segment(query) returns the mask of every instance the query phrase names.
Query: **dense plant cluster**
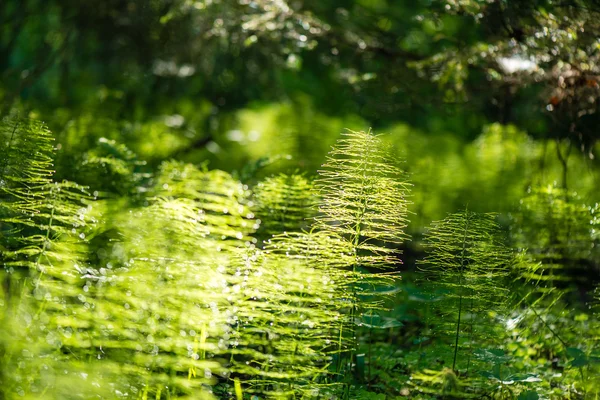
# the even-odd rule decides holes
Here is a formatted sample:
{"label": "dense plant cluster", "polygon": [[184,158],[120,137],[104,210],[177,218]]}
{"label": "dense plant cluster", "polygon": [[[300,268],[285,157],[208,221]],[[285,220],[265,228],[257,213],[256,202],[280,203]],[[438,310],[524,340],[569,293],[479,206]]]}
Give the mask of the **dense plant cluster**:
{"label": "dense plant cluster", "polygon": [[411,198],[407,174],[397,168],[386,142],[371,133],[348,131],[336,144],[315,181],[301,175],[277,175],[250,187],[224,172],[175,161],[165,161],[155,173],[140,173],[138,157],[121,144],[104,139],[83,164],[90,168],[100,167],[113,178],[112,191],[101,192],[53,177],[54,139],[43,123],[10,117],[0,124],[0,278],[0,394],[2,398],[59,399],[91,398],[300,399],[459,398],[595,398],[600,394],[597,345],[600,334],[596,282],[578,282],[576,268],[599,271],[600,219],[598,205],[586,206],[572,194],[549,186],[530,190],[508,222],[500,223],[496,214],[463,211],[433,223],[419,243],[425,253],[417,272],[399,279]]}

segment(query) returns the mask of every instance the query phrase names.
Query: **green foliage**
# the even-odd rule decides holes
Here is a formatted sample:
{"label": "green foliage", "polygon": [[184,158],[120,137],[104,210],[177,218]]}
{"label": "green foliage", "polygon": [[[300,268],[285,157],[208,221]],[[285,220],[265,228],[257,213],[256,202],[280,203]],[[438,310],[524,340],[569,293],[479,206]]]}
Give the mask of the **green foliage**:
{"label": "green foliage", "polygon": [[[74,383],[72,374],[76,374],[75,379],[88,374],[81,362],[60,351],[62,337],[76,334],[68,322],[67,314],[73,311],[68,305],[77,302],[83,291],[77,285],[78,272],[73,267],[81,269],[77,264],[84,264],[86,256],[85,238],[93,222],[88,215],[91,208],[89,196],[78,185],[67,182],[52,183],[51,159],[52,155],[51,136],[43,124],[16,119],[3,121],[2,131],[7,137],[3,170],[4,182],[2,204],[2,227],[10,229],[3,233],[13,240],[3,239],[2,259],[4,266],[2,273],[2,327],[0,331],[0,351],[3,361],[0,375],[3,383],[2,394],[7,398],[20,397],[35,398],[44,393],[56,397],[69,398],[67,387]],[[37,357],[48,358],[48,362],[41,366]],[[83,382],[88,391],[93,382]],[[65,373],[56,373],[59,368]]]}
{"label": "green foliage", "polygon": [[[144,173],[141,169],[147,162],[138,160],[137,155],[131,151],[128,147],[123,144],[102,137],[98,139],[97,146],[83,155],[83,159],[81,163],[81,170],[78,175],[84,181],[94,184],[96,189],[101,189],[104,194],[111,193],[121,195],[135,195],[141,186],[145,178],[149,177],[149,173]],[[92,181],[99,175],[106,177],[107,186],[101,187],[97,187],[98,183]]]}
{"label": "green foliage", "polygon": [[391,268],[400,261],[395,257],[399,250],[382,244],[398,245],[407,239],[403,229],[407,226],[408,186],[400,170],[393,166],[390,151],[380,139],[370,133],[349,131],[332,150],[317,182],[317,188],[322,198],[319,215],[316,220],[316,227],[321,232],[346,242],[349,249],[349,256],[353,259],[347,266],[350,273],[346,279],[345,287],[349,300],[347,316],[350,325],[340,334],[351,338],[346,346],[341,346],[336,372],[340,374],[356,365],[354,372],[359,380],[364,379],[364,372],[358,367],[356,335],[354,325],[362,326],[362,314],[367,310],[383,309],[382,296],[378,294],[377,288],[393,286],[394,275],[379,271]]}
{"label": "green foliage", "polygon": [[[282,233],[265,242],[264,261],[259,253],[248,258],[245,276],[255,276],[257,267],[264,292],[253,302],[264,314],[245,316],[256,327],[251,337],[243,336],[248,347],[271,348],[265,361],[253,352],[251,363],[240,371],[263,378],[251,384],[255,391],[262,386],[271,386],[270,396],[284,396],[302,392],[304,397],[335,392],[335,387],[344,382],[344,397],[349,392],[346,375],[352,372],[364,376],[359,367],[353,369],[356,349],[355,324],[364,325],[358,307],[381,308],[381,298],[375,289],[379,286],[392,284],[392,275],[365,272],[368,267],[389,268],[395,261],[390,250],[374,242],[400,243],[404,237],[401,230],[406,224],[406,184],[398,180],[400,171],[393,168],[382,142],[370,133],[352,132],[334,148],[317,184],[322,200],[313,233]],[[312,192],[298,193],[310,186],[295,176],[291,186],[280,177],[269,179],[258,187],[257,200],[259,209],[277,223],[279,213],[285,213],[287,224],[276,226],[272,231],[301,228],[297,216],[311,211],[302,209],[314,201]],[[285,268],[287,285],[279,285],[276,271]],[[330,225],[335,221],[343,221],[341,225]],[[294,385],[288,381],[296,375]],[[248,357],[247,349],[239,352]],[[366,154],[366,165],[361,161]]]}
{"label": "green foliage", "polygon": [[[13,251],[2,252],[6,267],[4,279],[12,279],[6,288],[16,293],[13,302],[3,301],[3,318],[2,344],[3,364],[3,389],[7,398],[17,395],[35,398],[40,392],[51,398],[70,398],[81,395],[124,396],[165,396],[212,398],[204,385],[213,381],[212,374],[223,373],[222,362],[208,359],[221,352],[218,341],[228,332],[231,304],[227,297],[228,283],[218,277],[228,276],[221,269],[234,254],[228,236],[239,241],[252,231],[253,224],[244,220],[250,213],[237,200],[244,196],[243,186],[222,174],[202,172],[185,165],[167,164],[157,179],[158,189],[149,191],[163,196],[148,198],[146,207],[119,209],[108,201],[91,206],[75,185],[33,181],[22,196],[16,188],[10,192],[17,200],[1,204],[17,216],[3,219],[3,223],[23,225],[22,234]],[[33,154],[43,149],[43,145],[35,142],[35,134],[44,135],[47,131],[35,126],[16,138],[30,140]],[[24,172],[34,167],[39,176],[51,176],[51,171],[42,169],[35,157],[20,156]],[[94,258],[86,251],[89,237],[105,246],[98,249],[96,263],[88,263]],[[90,218],[101,223],[91,231],[82,229]],[[13,277],[17,267],[30,269],[31,273]],[[187,175],[186,190],[182,190],[180,177]],[[119,240],[105,240],[116,231]],[[38,356],[48,360],[43,366],[38,363]],[[68,391],[73,385],[80,388],[78,392]],[[6,170],[14,168],[8,158]],[[86,215],[94,208],[92,218]]]}
{"label": "green foliage", "polygon": [[[107,138],[85,156],[83,178],[103,169],[110,182],[97,191],[67,181],[54,182],[52,136],[42,123],[12,118],[2,122],[0,209],[2,288],[0,300],[0,393],[3,398],[172,398],[373,399],[412,395],[418,398],[560,398],[561,393],[592,398],[597,395],[599,319],[593,300],[585,297],[592,307],[589,311],[576,303],[576,280],[557,278],[585,263],[597,266],[597,210],[552,187],[538,190],[524,198],[511,221],[511,237],[521,251],[517,260],[504,242],[496,214],[463,211],[433,223],[419,244],[426,254],[415,286],[398,284],[397,272],[407,236],[409,186],[385,141],[370,133],[348,131],[334,147],[315,182],[302,175],[278,175],[259,182],[253,190],[226,172],[176,161],[164,161],[154,172],[125,146]],[[487,162],[503,164],[503,156],[482,158]],[[495,151],[499,148],[478,143],[479,151]],[[580,334],[592,340],[580,343]],[[505,303],[517,296],[510,309]]]}
{"label": "green foliage", "polygon": [[473,394],[465,393],[464,389],[465,385],[454,372],[453,369],[445,368],[440,371],[426,369],[421,372],[416,373],[412,376],[414,380],[421,383],[416,387],[419,392],[444,396],[463,398],[470,398],[477,397]]}
{"label": "green foliage", "polygon": [[195,203],[207,226],[207,234],[215,243],[217,248],[222,249],[226,248],[230,249],[246,247],[257,241],[249,236],[259,227],[260,222],[254,220],[254,216],[249,207],[249,192],[247,186],[232,178],[230,174],[217,170],[208,171],[204,168],[199,169],[191,165],[173,161],[169,161],[161,165],[159,173],[155,179],[154,187],[150,190],[150,194],[156,196],[166,196],[178,199],[189,199]]}
{"label": "green foliage", "polygon": [[357,267],[364,264],[373,267],[389,268],[397,261],[393,256],[394,251],[377,243],[401,244],[408,237],[402,230],[407,226],[408,202],[407,198],[409,185],[405,180],[401,170],[395,167],[391,154],[380,138],[369,133],[348,131],[331,152],[327,162],[323,165],[317,187],[323,199],[319,209],[322,215],[317,218],[317,225],[319,229],[342,237],[352,244]]}
{"label": "green foliage", "polygon": [[[357,269],[376,259],[380,268],[391,254],[384,247],[366,246],[335,233],[320,221],[316,233],[281,233],[266,242],[264,250],[255,249],[253,235],[260,223],[251,211],[248,188],[222,171],[210,171],[178,162],[165,162],[154,177],[147,177],[148,187],[139,179],[125,183],[126,190],[114,189],[133,198],[93,200],[74,183],[51,183],[50,156],[40,153],[49,134],[38,124],[19,131],[20,121],[8,121],[4,130],[10,140],[29,140],[29,153],[38,154],[38,159],[24,153],[5,159],[4,178],[16,186],[5,191],[3,224],[18,226],[23,235],[3,251],[6,278],[14,280],[3,293],[3,319],[8,330],[2,332],[2,354],[6,361],[3,376],[5,395],[45,393],[49,397],[72,398],[66,387],[77,385],[82,395],[161,397],[211,397],[209,386],[234,374],[236,382],[245,382],[249,391],[275,398],[329,396],[337,391],[347,367],[342,355],[355,346],[353,339],[356,306],[364,296],[373,296],[368,287],[380,281],[391,282],[387,275],[369,277]],[[291,222],[282,227],[299,230],[316,199],[305,177],[273,178],[261,185],[256,197],[258,208],[275,222],[282,211]],[[391,213],[380,222],[374,214],[387,204],[397,204],[396,210],[405,213],[404,199],[391,203],[395,183],[379,174],[383,186],[373,186],[380,194],[380,205],[366,211],[359,228],[374,239],[393,240],[391,225],[405,222]],[[87,163],[110,165],[110,173],[127,178],[135,173],[136,157],[126,148],[107,140],[108,156],[88,156]],[[355,134],[355,144],[365,141],[365,148],[377,155],[372,159],[384,168],[377,143],[368,134]],[[37,373],[37,356],[48,359],[47,372]],[[367,250],[373,253],[357,262],[357,252]],[[24,179],[10,175],[19,164],[18,172],[28,173]],[[371,177],[369,185],[377,185],[377,177]],[[12,237],[15,229],[8,229],[5,236]],[[16,335],[17,326],[28,326]],[[287,271],[282,285],[281,270]],[[22,273],[11,277],[17,267]]]}
{"label": "green foliage", "polygon": [[[428,0],[406,1],[368,0],[199,0],[105,1],[92,8],[85,2],[50,0],[2,0],[0,7],[0,115],[23,115],[0,121],[0,398],[217,398],[241,400],[271,398],[404,398],[585,399],[598,397],[600,317],[593,292],[600,280],[598,132],[600,95],[599,12],[597,0]],[[475,213],[497,212],[500,229],[509,231],[517,261],[500,262],[510,251],[497,241],[498,225],[465,239],[464,203]],[[392,133],[384,138],[351,131],[336,145],[338,134],[346,125],[356,130],[369,126]],[[319,177],[312,179],[331,146],[335,146]],[[447,216],[424,235],[425,227]],[[499,300],[513,300],[504,308]]]}
{"label": "green foliage", "polygon": [[519,212],[513,214],[511,237],[516,246],[527,251],[533,262],[525,265],[529,266],[522,272],[522,276],[535,284],[540,291],[549,291],[555,289],[562,291],[574,291],[577,287],[586,286],[587,282],[577,279],[583,277],[586,270],[600,273],[600,263],[599,230],[600,221],[598,205],[588,206],[579,199],[577,195],[552,186],[529,189],[528,195],[521,200]]}
{"label": "green foliage", "polygon": [[[580,277],[598,270],[597,236],[598,224],[598,207],[585,205],[577,195],[552,186],[530,189],[528,195],[521,200],[519,212],[513,213],[512,240],[526,252],[516,270],[518,278],[528,283],[520,289],[521,305],[527,308],[516,320],[529,339],[537,341],[537,350],[529,353],[526,358],[539,359],[554,358],[553,364],[560,360],[565,364],[565,375],[576,381],[576,389],[591,396],[599,390],[593,383],[597,373],[595,363],[591,362],[595,353],[597,332],[596,317],[582,305],[592,302],[585,293],[592,291],[591,281]],[[581,335],[592,339],[585,343],[580,342]]]}
{"label": "green foliage", "polygon": [[331,381],[330,376],[334,356],[347,344],[342,332],[348,329],[348,321],[343,318],[342,311],[348,307],[343,288],[349,274],[342,269],[349,264],[348,244],[319,233],[286,233],[274,236],[266,242],[264,251],[248,255],[236,271],[239,281],[242,297],[237,305],[239,322],[236,337],[239,342],[238,348],[232,350],[232,371],[246,375],[250,392],[264,392],[270,398],[313,398],[332,396],[337,390],[336,377]]}
{"label": "green foliage", "polygon": [[495,221],[495,214],[479,214],[466,211],[450,215],[442,221],[434,222],[425,235],[424,246],[427,255],[420,267],[430,284],[445,289],[446,293],[440,302],[435,303],[433,321],[434,329],[452,338],[453,346],[452,369],[458,373],[460,365],[469,372],[472,349],[488,344],[491,339],[498,339],[503,329],[498,324],[497,314],[502,312],[509,292],[505,284],[505,279],[509,272],[512,260],[511,253],[501,239],[500,229]]}
{"label": "green foliage", "polygon": [[260,232],[264,235],[273,235],[289,231],[297,231],[306,230],[316,214],[316,209],[318,197],[311,181],[300,175],[285,175],[281,174],[264,180],[258,183],[254,190],[255,192],[256,212],[262,219]]}
{"label": "green foliage", "polygon": [[568,138],[572,142],[577,142],[586,153],[592,149],[597,136],[592,127],[595,123],[597,87],[596,75],[590,79],[589,71],[594,71],[599,67],[595,32],[599,27],[597,18],[599,10],[595,1],[581,0],[560,4],[544,0],[518,1],[508,3],[477,0],[441,0],[422,17],[424,26],[437,26],[431,34],[431,40],[457,37],[447,27],[468,26],[479,32],[470,36],[462,35],[452,44],[444,47],[437,53],[411,64],[422,76],[430,78],[442,87],[447,99],[453,101],[480,98],[473,83],[484,76],[488,79],[488,91],[500,91],[510,87],[512,92],[527,96],[536,92],[538,99],[529,98],[524,102],[517,96],[508,95],[502,104],[497,103],[499,119],[505,123],[510,119],[529,128],[542,137]]}
{"label": "green foliage", "polygon": [[[402,165],[408,173],[413,184],[410,210],[416,214],[411,216],[408,231],[414,235],[420,234],[431,221],[442,219],[448,214],[463,208],[467,202],[470,210],[478,212],[496,211],[502,215],[514,212],[524,194],[524,188],[542,186],[563,184],[565,169],[556,155],[557,150],[566,153],[568,145],[550,140],[533,140],[528,133],[511,125],[491,124],[485,126],[475,140],[465,142],[452,133],[435,127],[422,131],[404,124],[397,124],[387,130],[389,134],[384,139],[395,149],[394,154],[406,160]],[[590,205],[600,200],[595,190],[598,180],[597,169],[586,159],[573,153],[567,158],[566,179],[569,191],[575,192]],[[408,245],[418,252],[418,247]]]}

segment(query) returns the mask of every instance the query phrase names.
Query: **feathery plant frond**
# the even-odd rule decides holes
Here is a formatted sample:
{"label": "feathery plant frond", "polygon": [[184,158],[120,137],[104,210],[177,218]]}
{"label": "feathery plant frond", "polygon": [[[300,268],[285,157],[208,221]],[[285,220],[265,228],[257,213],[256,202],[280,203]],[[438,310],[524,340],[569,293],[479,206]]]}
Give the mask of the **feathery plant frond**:
{"label": "feathery plant frond", "polygon": [[161,393],[168,397],[187,398],[213,398],[205,387],[215,381],[214,375],[224,372],[221,363],[213,358],[219,351],[217,340],[226,333],[228,308],[226,270],[218,265],[224,258],[214,258],[206,239],[208,230],[202,220],[202,212],[192,200],[154,198],[147,207],[135,210],[127,210],[117,223],[123,239],[107,249],[112,255],[98,274],[91,278],[94,307],[89,315],[90,321],[98,321],[89,333],[96,348],[97,357],[109,365],[113,364],[121,370],[119,378],[113,382],[121,392],[129,387],[136,392],[161,398]]}
{"label": "feathery plant frond", "polygon": [[[89,195],[78,185],[68,182],[50,184],[40,188],[38,199],[27,207],[35,207],[39,211],[27,220],[19,241],[22,246],[7,254],[7,264],[14,268],[29,269],[31,278],[25,278],[20,284],[19,306],[11,307],[14,314],[6,329],[12,329],[11,346],[7,355],[6,366],[13,366],[11,375],[5,384],[7,399],[15,396],[38,399],[41,392],[52,398],[73,398],[73,393],[66,388],[73,385],[79,386],[82,392],[97,393],[99,381],[82,379],[91,373],[80,357],[87,352],[75,354],[68,344],[71,337],[79,335],[79,329],[84,322],[74,310],[85,300],[82,272],[86,270],[87,249],[86,236],[91,231],[94,221],[89,215],[92,205]],[[40,366],[40,358],[46,361]]]}
{"label": "feathery plant frond", "polygon": [[[404,229],[407,224],[409,186],[402,171],[396,167],[390,151],[379,137],[370,133],[348,131],[331,151],[316,183],[316,187],[321,197],[320,214],[316,219],[314,227],[321,232],[344,239],[350,247],[351,262],[344,268],[351,273],[344,291],[349,294],[350,303],[345,316],[350,328],[341,333],[346,337],[355,338],[345,342],[350,346],[340,350],[337,373],[348,378],[354,362],[357,345],[354,325],[360,325],[361,313],[365,310],[371,311],[381,307],[381,298],[373,295],[377,286],[393,285],[394,275],[380,271],[390,270],[399,262],[397,246],[407,239]],[[345,384],[344,399],[349,396],[349,385]]]}
{"label": "feathery plant frond", "polygon": [[[408,190],[409,184],[405,181],[403,172],[395,167],[390,151],[380,138],[370,133],[349,131],[331,151],[323,170],[319,171],[320,178],[316,181],[316,187],[322,198],[319,209],[320,213],[315,220],[314,228],[324,233],[346,240],[351,247],[351,254],[354,259],[348,266],[357,279],[352,281],[374,282],[378,279],[386,280],[383,273],[366,273],[364,268],[379,270],[391,269],[400,261],[397,255],[400,251],[390,246],[396,246],[403,242],[407,237],[403,230],[407,225]],[[352,283],[352,292],[361,289]]]}
{"label": "feathery plant frond", "polygon": [[194,201],[203,214],[203,218],[208,228],[208,236],[222,243],[220,248],[229,247],[236,248],[255,245],[256,239],[248,236],[259,228],[260,221],[255,219],[255,214],[250,210],[249,199],[250,193],[248,187],[235,179],[229,174],[224,171],[199,169],[189,164],[173,161],[163,163],[150,195],[163,196],[174,198],[185,198]]}
{"label": "feathery plant frond", "polygon": [[254,245],[251,235],[258,226],[246,204],[247,188],[222,171],[204,171],[184,163],[168,162],[163,164],[153,187],[149,191],[148,205],[125,213],[110,227],[119,230],[123,239],[113,246],[109,281],[97,290],[102,302],[99,306],[100,320],[114,319],[110,325],[119,329],[103,329],[104,337],[98,338],[103,348],[109,348],[120,364],[129,365],[130,371],[127,381],[138,390],[159,398],[163,392],[167,396],[182,398],[210,398],[210,391],[205,389],[220,375],[226,377],[230,375],[225,366],[225,356],[235,344],[232,330],[238,324],[235,309],[238,293],[235,287],[232,270],[235,261],[245,249]]}
{"label": "feathery plant frond", "polygon": [[[14,118],[6,118],[0,124],[0,153],[2,157],[0,161],[0,238],[4,247],[0,253],[0,258],[5,260],[14,256],[9,254],[28,245],[35,245],[31,243],[23,244],[24,240],[39,240],[45,231],[43,227],[37,227],[37,223],[34,218],[43,211],[46,201],[45,197],[51,187],[53,170],[52,171],[53,139],[47,127],[42,123],[31,120]],[[3,262],[3,296],[9,301],[11,281],[16,281],[22,279],[30,274],[30,267],[37,269],[34,261],[28,260],[24,266],[9,262]]]}
{"label": "feathery plant frond", "polygon": [[377,254],[383,257],[379,265],[384,268],[389,266],[390,259],[382,256],[396,251],[378,244],[382,242],[400,244],[408,238],[403,229],[407,226],[407,213],[409,185],[406,181],[403,172],[394,165],[398,162],[393,159],[389,150],[380,138],[370,133],[348,131],[331,151],[317,181],[317,187],[322,197],[319,216],[316,225],[320,230],[332,232],[348,239],[359,252],[365,251],[370,254]]}
{"label": "feathery plant frond", "polygon": [[52,167],[53,143],[54,139],[45,124],[32,120],[16,118],[6,118],[0,122],[0,153],[2,157],[0,161],[0,187],[4,192],[12,187],[30,187],[35,185],[46,184],[50,182],[53,172]]}
{"label": "feathery plant frond", "polygon": [[1,287],[0,295],[0,394],[7,398],[14,384],[14,364],[11,358],[19,346],[19,341],[15,339],[13,330],[25,315],[23,311],[26,307],[21,302],[24,293],[32,291],[32,286],[25,281],[34,274],[38,271],[30,271],[31,261],[14,254],[22,249],[24,238],[35,235],[40,238],[40,230],[34,229],[29,232],[34,216],[40,212],[43,189],[51,183],[52,167],[53,138],[44,124],[31,120],[16,118],[4,118],[0,123],[0,260],[3,266],[0,272]]}
{"label": "feathery plant frond", "polygon": [[254,197],[256,213],[263,220],[258,235],[270,236],[286,232],[297,232],[308,229],[312,219],[316,216],[316,209],[318,201],[318,197],[314,189],[314,183],[303,176],[295,174],[291,175],[280,174],[258,183],[254,189]]}
{"label": "feathery plant frond", "polygon": [[348,249],[343,248],[344,243],[318,233],[286,233],[274,237],[267,242],[264,251],[257,251],[245,257],[245,263],[240,268],[239,286],[243,295],[237,307],[240,327],[238,333],[240,345],[233,353],[235,357],[232,371],[253,377],[247,383],[251,392],[262,393],[270,398],[306,398],[331,397],[339,384],[327,380],[333,357],[341,346],[340,324],[345,322],[340,312],[348,306],[349,299],[341,297],[339,289],[345,273],[336,265],[347,265],[344,259],[349,257]]}
{"label": "feathery plant frond", "polygon": [[512,254],[502,241],[500,229],[495,220],[495,214],[481,214],[466,211],[452,214],[443,220],[434,222],[424,236],[424,248],[427,255],[419,265],[427,281],[436,286],[444,288],[447,292],[443,299],[435,304],[437,320],[433,320],[434,330],[453,341],[447,345],[452,349],[452,370],[457,371],[461,357],[463,366],[468,372],[473,345],[482,345],[492,337],[499,335],[502,330],[490,316],[490,311],[501,311],[509,292],[505,285],[505,279],[509,273],[513,258]]}
{"label": "feathery plant frond", "polygon": [[[391,268],[398,260],[393,256],[397,250],[386,247],[383,243],[398,245],[406,238],[402,230],[406,225],[408,185],[402,180],[402,172],[394,167],[391,157],[381,140],[369,133],[349,132],[332,151],[315,186],[322,197],[320,211],[311,233],[286,232],[266,241],[264,253],[250,257],[249,268],[260,268],[265,298],[257,303],[254,308],[269,311],[251,320],[259,326],[253,334],[265,335],[269,356],[251,361],[252,370],[245,373],[262,376],[254,389],[269,388],[270,396],[282,398],[300,393],[304,396],[315,397],[346,386],[343,382],[347,379],[353,363],[352,353],[356,347],[355,329],[359,304],[368,310],[382,307],[381,300],[372,295],[376,286],[393,284],[393,275],[380,272],[367,273],[368,268],[382,269]],[[286,212],[288,193],[297,190],[294,186],[307,186],[300,180],[284,186],[280,179],[267,181],[259,190],[257,197],[260,207],[268,206],[271,212]],[[280,271],[285,271],[286,285],[279,284]],[[251,336],[246,343],[266,343]],[[302,212],[301,206],[292,204],[292,212]],[[316,282],[322,282],[320,291],[316,291]],[[329,371],[333,371],[332,379],[325,379]],[[243,311],[252,308],[238,307]],[[259,321],[267,318],[268,324]]]}
{"label": "feathery plant frond", "polygon": [[[43,123],[30,120],[14,118],[5,118],[0,123],[0,237],[7,247],[11,247],[13,238],[18,237],[17,232],[23,229],[22,225],[31,219],[32,213],[37,215],[38,211],[35,207],[40,205],[43,194],[42,188],[52,183],[52,169],[53,139],[49,131]],[[19,272],[14,270],[9,273]]]}
{"label": "feathery plant frond", "polygon": [[230,270],[234,258],[250,239],[248,235],[253,231],[254,221],[247,219],[249,211],[238,201],[245,193],[241,184],[221,172],[205,173],[189,165],[171,163],[172,168],[166,165],[144,206],[115,208],[110,201],[106,201],[106,209],[99,207],[101,214],[112,213],[111,218],[99,215],[105,222],[96,236],[110,231],[112,237],[100,250],[104,256],[96,266],[83,269],[81,278],[86,282],[77,300],[69,304],[73,334],[63,347],[76,356],[87,359],[86,370],[106,380],[113,396],[131,392],[144,398],[191,398],[212,399],[210,388],[219,375],[228,376],[224,360],[231,344],[228,339],[235,324],[234,305],[236,300]]}
{"label": "feathery plant frond", "polygon": [[[50,134],[34,124],[25,125],[23,136],[17,136],[18,123],[4,143],[17,143],[25,137],[29,146],[20,147],[14,158],[3,159],[2,214],[2,229],[16,239],[3,248],[2,257],[7,270],[4,274],[16,275],[16,267],[23,271],[16,284],[3,285],[1,339],[3,397],[39,398],[40,395],[65,399],[97,395],[106,398],[133,395],[137,396],[213,398],[204,386],[214,381],[212,374],[224,371],[220,362],[209,359],[227,348],[227,343],[218,343],[232,324],[230,291],[222,248],[228,246],[223,237],[241,238],[240,227],[247,226],[246,232],[253,230],[253,223],[233,219],[226,208],[230,207],[236,214],[247,211],[234,200],[233,186],[222,177],[207,186],[212,177],[199,182],[187,181],[190,187],[228,190],[222,193],[207,192],[200,209],[197,199],[155,197],[144,209],[122,209],[114,220],[115,224],[97,228],[91,236],[97,235],[103,229],[118,229],[121,238],[97,252],[104,254],[101,265],[86,265],[86,226],[89,222],[87,197],[76,184],[51,184]],[[9,313],[7,292],[16,294]],[[213,224],[206,228],[204,218],[209,213]],[[41,130],[39,143],[34,142],[36,129]],[[216,235],[210,231],[216,231],[222,243],[213,245]],[[37,357],[44,357],[47,361],[42,365]],[[216,213],[227,215],[225,219],[217,217]]]}
{"label": "feathery plant frond", "polygon": [[[333,152],[319,186],[325,197],[321,215],[312,233],[300,233],[305,219],[314,215],[312,183],[300,176],[278,177],[265,181],[256,197],[260,209],[279,225],[267,228],[283,233],[266,242],[263,250],[256,249],[254,235],[260,224],[252,211],[249,188],[222,171],[212,171],[177,162],[164,162],[148,189],[141,189],[141,178],[125,184],[120,194],[137,194],[130,205],[125,198],[96,201],[78,184],[52,182],[52,136],[42,124],[12,119],[1,126],[3,157],[0,172],[0,219],[2,238],[3,281],[0,349],[3,398],[48,396],[68,399],[84,396],[153,398],[214,398],[209,387],[221,377],[245,382],[250,390],[274,398],[335,396],[353,362],[344,355],[355,348],[354,329],[358,306],[377,286],[393,284],[393,276],[382,272],[366,273],[370,267],[389,268],[396,262],[394,251],[381,243],[400,244],[406,216],[406,188],[378,138],[366,133],[351,133]],[[131,175],[140,163],[128,149],[104,140],[105,149],[87,156],[87,165],[110,165],[110,176]],[[363,308],[381,308],[382,301],[373,297]],[[362,143],[357,152],[350,147]]]}
{"label": "feathery plant frond", "polygon": [[[60,239],[72,235],[78,238],[71,242],[78,242],[85,238],[85,233],[78,231],[87,225],[89,221],[88,213],[91,208],[91,198],[84,188],[72,182],[65,181],[60,183],[53,182],[42,186],[28,188],[29,197],[21,197],[10,205],[14,212],[18,212],[15,217],[5,220],[21,227],[22,236],[16,240],[21,245],[14,251],[5,253],[9,260],[5,265],[9,267],[22,267],[42,274],[48,272],[46,261],[54,257],[60,258],[60,247],[56,252],[54,247],[59,247]],[[15,261],[10,261],[11,257]]]}
{"label": "feathery plant frond", "polygon": [[[89,195],[78,185],[68,182],[52,183],[52,136],[43,124],[29,120],[9,119],[1,124],[3,155],[1,171],[1,210],[0,222],[4,233],[10,233],[10,238],[2,237],[3,248],[2,257],[4,266],[3,277],[2,325],[0,331],[2,366],[2,394],[4,398],[38,398],[43,393],[50,397],[72,398],[67,388],[81,379],[79,372],[85,370],[79,362],[63,352],[63,340],[77,333],[70,323],[69,306],[83,295],[77,270],[85,264],[86,255],[85,236],[93,222],[88,216],[91,207]],[[78,384],[89,387],[93,382],[81,380]],[[40,357],[46,361],[42,366],[39,361]]]}

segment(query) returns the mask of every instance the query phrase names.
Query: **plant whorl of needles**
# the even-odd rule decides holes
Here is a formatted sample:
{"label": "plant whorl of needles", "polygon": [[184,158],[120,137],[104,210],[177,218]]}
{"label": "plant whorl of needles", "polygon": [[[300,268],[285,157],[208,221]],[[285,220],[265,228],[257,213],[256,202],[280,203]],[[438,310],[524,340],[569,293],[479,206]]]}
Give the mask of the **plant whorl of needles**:
{"label": "plant whorl of needles", "polygon": [[398,250],[382,246],[381,243],[400,244],[409,237],[403,232],[407,225],[409,184],[401,170],[397,168],[391,152],[379,137],[370,133],[348,131],[331,151],[317,181],[317,189],[322,197],[319,209],[321,214],[316,221],[316,226],[321,230],[343,237],[350,242],[355,250],[357,262],[388,269],[399,260],[391,256]]}

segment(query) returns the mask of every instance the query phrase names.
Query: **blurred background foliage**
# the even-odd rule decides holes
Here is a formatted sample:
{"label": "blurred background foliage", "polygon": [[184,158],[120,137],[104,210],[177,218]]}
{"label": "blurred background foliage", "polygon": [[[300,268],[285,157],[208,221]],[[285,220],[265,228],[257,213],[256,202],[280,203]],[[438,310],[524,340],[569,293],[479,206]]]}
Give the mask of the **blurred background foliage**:
{"label": "blurred background foliage", "polygon": [[[385,131],[415,186],[412,231],[469,203],[477,210],[509,211],[530,185],[555,185],[573,190],[589,204],[598,200],[597,122],[598,76],[598,3],[593,0],[579,0],[559,3],[548,0],[527,1],[435,0],[404,1],[358,0],[352,2],[297,0],[198,0],[106,1],[96,4],[74,1],[5,1],[0,8],[0,98],[3,114],[16,113],[44,119],[58,138],[57,178],[72,179],[101,190],[115,190],[114,171],[107,175],[98,152],[114,151],[113,158],[137,157],[136,172],[150,172],[164,160],[173,158],[229,171],[251,182],[276,173],[300,170],[314,173],[343,128]],[[117,148],[125,144],[132,155],[118,154]]]}

